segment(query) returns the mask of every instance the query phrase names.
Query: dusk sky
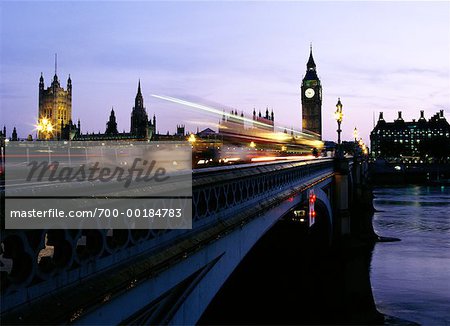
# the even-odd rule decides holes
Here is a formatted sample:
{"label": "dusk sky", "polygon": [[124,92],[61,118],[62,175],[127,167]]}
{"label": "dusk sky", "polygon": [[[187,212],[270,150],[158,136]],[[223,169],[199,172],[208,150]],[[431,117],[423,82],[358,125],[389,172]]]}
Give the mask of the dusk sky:
{"label": "dusk sky", "polygon": [[322,123],[324,140],[336,140],[336,122],[332,119],[337,97],[341,98],[344,108],[343,139],[352,139],[353,128],[357,126],[366,143],[373,124],[373,115],[383,111],[386,120],[392,121],[401,109],[405,120],[418,119],[420,110],[425,110],[426,119],[441,109],[450,121],[450,2],[137,2],[13,2],[1,1],[1,37],[0,124],[7,127],[9,136],[15,125],[21,138],[33,133],[38,111],[38,84],[41,71],[48,88],[54,75],[54,53],[58,53],[58,76],[65,89],[69,73],[73,84],[72,118],[80,119],[83,132],[103,132],[112,106],[116,111],[119,131],[129,131],[131,114],[139,78],[148,115],[156,114],[159,133],[175,132],[177,123],[185,123],[188,130],[215,128],[220,117],[197,112],[187,107],[154,98],[150,94],[165,95],[212,105],[219,109],[244,111],[249,118],[254,107],[261,110],[274,109],[276,125],[301,129],[300,83],[305,73],[311,41],[318,73],[323,85]]}

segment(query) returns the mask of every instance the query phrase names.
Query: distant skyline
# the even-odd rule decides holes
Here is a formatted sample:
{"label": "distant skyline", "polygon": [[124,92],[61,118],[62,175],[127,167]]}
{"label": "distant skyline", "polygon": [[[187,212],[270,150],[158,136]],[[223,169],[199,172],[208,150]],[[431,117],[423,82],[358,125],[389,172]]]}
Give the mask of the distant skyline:
{"label": "distant skyline", "polygon": [[189,131],[210,127],[215,128],[220,117],[195,112],[188,108],[154,98],[150,94],[165,95],[212,105],[219,109],[244,111],[249,118],[253,110],[274,109],[275,124],[301,130],[300,84],[305,72],[311,41],[318,74],[323,84],[322,126],[323,140],[336,140],[336,122],[332,119],[337,97],[341,98],[344,114],[342,139],[351,140],[355,125],[367,144],[374,119],[382,111],[386,120],[393,121],[397,116],[397,111],[402,111],[404,120],[418,119],[420,110],[424,110],[427,119],[442,109],[450,121],[450,2],[154,2],[96,2],[92,1],[66,2],[20,2],[1,1],[0,6],[0,74],[0,125],[6,125],[9,136],[15,125],[21,138],[33,132],[38,110],[38,82],[42,71],[48,88],[54,75],[54,53],[58,53],[58,76],[64,89],[70,73],[73,85],[72,118],[81,120],[82,132],[104,132],[112,106],[116,113],[119,131],[128,130],[139,78],[148,115],[156,114],[159,133],[175,132],[177,123],[184,123]]}

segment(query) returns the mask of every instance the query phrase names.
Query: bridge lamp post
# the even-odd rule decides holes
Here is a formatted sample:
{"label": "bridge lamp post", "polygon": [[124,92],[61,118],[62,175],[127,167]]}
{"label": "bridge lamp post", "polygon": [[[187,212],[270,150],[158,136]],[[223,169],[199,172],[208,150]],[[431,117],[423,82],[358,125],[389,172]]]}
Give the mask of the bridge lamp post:
{"label": "bridge lamp post", "polygon": [[188,141],[190,144],[192,149],[194,149],[194,146],[197,140],[194,134],[190,134],[190,135],[187,140],[188,140]]}
{"label": "bridge lamp post", "polygon": [[341,124],[343,119],[342,104],[340,100],[340,98],[338,98],[338,102],[336,105],[336,110],[334,114],[335,116],[335,118],[338,124],[338,130],[337,128],[338,138],[338,145],[342,144],[341,143],[341,138],[340,136],[342,131],[341,128]]}
{"label": "bridge lamp post", "polygon": [[356,127],[355,126],[353,133],[355,143],[357,143],[357,139],[359,134],[358,135],[358,131]]}
{"label": "bridge lamp post", "polygon": [[366,146],[364,142],[361,147],[363,154],[367,155],[368,151]]}

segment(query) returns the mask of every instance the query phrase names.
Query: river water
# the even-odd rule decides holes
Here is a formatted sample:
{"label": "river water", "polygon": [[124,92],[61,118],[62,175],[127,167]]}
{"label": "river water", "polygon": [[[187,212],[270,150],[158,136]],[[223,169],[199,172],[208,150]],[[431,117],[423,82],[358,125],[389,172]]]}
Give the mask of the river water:
{"label": "river water", "polygon": [[371,281],[373,293],[378,310],[385,314],[416,322],[425,325],[450,325],[450,186],[444,186],[429,187],[425,186],[404,186],[400,187],[381,187],[374,190],[374,205],[377,211],[374,215],[373,223],[376,233],[381,236],[401,238],[401,242],[389,242],[377,243],[373,252],[371,266]]}
{"label": "river water", "polygon": [[325,250],[304,233],[300,226],[286,221],[280,221],[265,234],[236,269],[213,300],[199,322],[205,325],[280,324],[324,324],[328,325],[343,324],[384,324],[377,310],[387,316],[385,325],[412,325],[408,321],[426,325],[450,325],[450,187],[424,187],[406,187],[375,188],[374,206],[378,210],[373,217],[374,228],[379,236],[401,238],[399,242],[380,242],[360,241],[356,238],[341,241],[331,248]]}

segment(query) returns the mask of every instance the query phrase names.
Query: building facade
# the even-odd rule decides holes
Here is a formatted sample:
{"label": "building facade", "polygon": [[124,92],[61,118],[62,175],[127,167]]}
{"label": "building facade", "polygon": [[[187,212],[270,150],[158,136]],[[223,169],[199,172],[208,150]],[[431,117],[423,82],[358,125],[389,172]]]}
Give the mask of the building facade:
{"label": "building facade", "polygon": [[307,71],[302,81],[301,88],[302,119],[302,132],[309,133],[315,136],[320,140],[322,135],[322,120],[321,116],[322,106],[322,86],[316,70],[316,65],[313,58],[312,49],[311,45],[309,59],[307,63]]}
{"label": "building facade", "polygon": [[45,90],[44,79],[42,72],[39,82],[39,99],[38,122],[38,126],[37,135],[38,139],[57,139],[61,138],[62,127],[72,119],[72,82],[70,76],[68,77],[66,90],[61,86],[57,74],[55,61],[55,74],[51,86],[46,89]]}
{"label": "building facade", "polygon": [[255,121],[253,124],[253,128],[257,128],[266,130],[274,132],[274,113],[272,109],[269,115],[269,110],[270,109],[266,108],[265,114],[263,117],[260,110],[257,116],[256,111],[254,108],[253,113],[253,121]]}
{"label": "building facade", "polygon": [[146,110],[144,106],[144,100],[141,91],[140,80],[138,83],[138,89],[137,94],[135,98],[135,104],[132,110],[131,117],[131,124],[130,133],[134,135],[138,138],[149,138],[148,130],[152,123],[150,122],[150,126],[148,116]]}
{"label": "building facade", "polygon": [[112,135],[118,135],[119,133],[117,128],[117,124],[115,114],[113,107],[110,114],[110,116],[109,120],[106,124],[106,129],[105,134]]}
{"label": "building facade", "polygon": [[398,118],[392,122],[386,122],[383,117],[383,113],[381,112],[377,123],[370,135],[371,147],[371,153],[374,158],[393,159],[398,159],[412,163],[420,163],[442,161],[449,161],[450,151],[450,126],[444,116],[444,111],[442,109],[427,121],[424,115],[424,111],[420,111],[420,118],[409,122],[405,122],[402,117],[402,113],[398,111]]}
{"label": "building facade", "polygon": [[[250,125],[250,119],[246,118],[243,111],[239,114],[237,110],[231,110],[230,114],[223,114],[221,121],[219,121],[218,130],[219,135],[228,135],[232,134],[241,135],[255,135],[258,131],[269,132],[274,132],[274,113],[272,109],[269,114],[269,108],[266,108],[265,115],[262,115],[260,110],[257,115],[255,108],[253,111],[252,121]],[[244,124],[247,120],[248,125]]]}
{"label": "building facade", "polygon": [[156,140],[158,136],[156,132],[156,117],[154,114],[152,120],[149,120],[144,104],[144,100],[142,95],[140,82],[139,80],[137,94],[135,98],[135,103],[131,115],[131,125],[130,132],[119,132],[114,109],[112,107],[110,114],[109,119],[106,123],[106,129],[104,133],[82,133],[81,128],[80,121],[78,121],[78,125],[73,124],[70,119],[69,123],[63,127],[63,139],[91,141],[110,140]]}

